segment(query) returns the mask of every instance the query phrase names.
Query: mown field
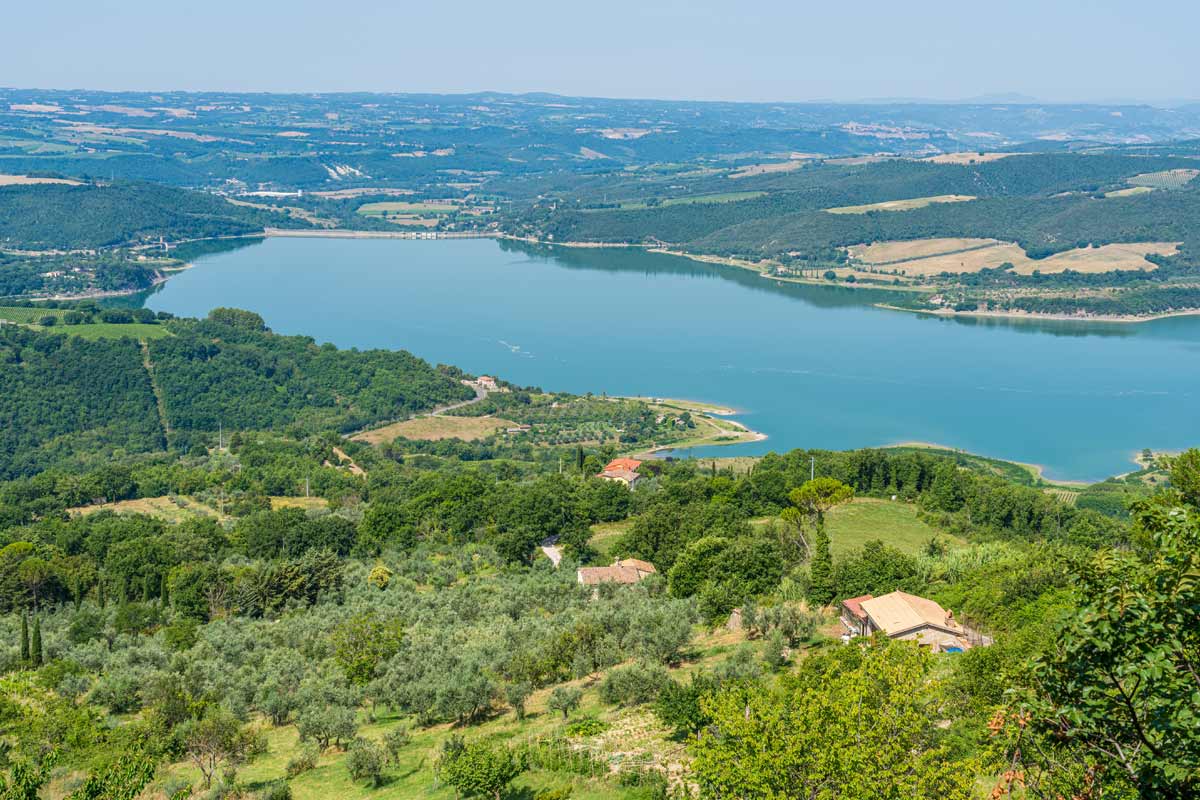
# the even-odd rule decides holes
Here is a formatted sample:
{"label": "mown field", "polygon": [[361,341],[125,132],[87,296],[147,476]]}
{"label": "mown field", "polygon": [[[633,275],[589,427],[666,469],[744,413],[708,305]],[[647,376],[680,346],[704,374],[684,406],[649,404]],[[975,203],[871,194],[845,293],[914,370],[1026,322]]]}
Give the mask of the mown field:
{"label": "mown field", "polygon": [[1157,266],[1145,258],[1150,254],[1169,256],[1178,252],[1179,243],[1167,242],[1118,243],[1094,247],[1075,248],[1040,259],[1029,258],[1024,249],[1014,243],[972,238],[941,238],[910,241],[892,241],[853,246],[847,250],[853,259],[878,267],[888,267],[907,275],[936,276],[944,273],[957,274],[976,273],[984,269],[994,269],[1006,264],[1012,264],[1014,273],[1021,275],[1061,273],[1068,270],[1084,273],[1101,273],[1122,270],[1155,270]]}
{"label": "mown field", "polygon": [[968,195],[939,195],[933,196],[887,201],[868,204],[835,207],[826,209],[827,213],[836,214],[864,214],[875,211],[906,211],[921,208],[938,203],[952,203],[965,202],[977,199],[976,197]]}
{"label": "mown field", "polygon": [[491,416],[475,417],[439,416],[420,417],[395,423],[357,434],[352,439],[372,444],[380,444],[392,441],[401,436],[408,439],[430,441],[453,438],[469,441],[482,439],[517,424],[508,420]]}

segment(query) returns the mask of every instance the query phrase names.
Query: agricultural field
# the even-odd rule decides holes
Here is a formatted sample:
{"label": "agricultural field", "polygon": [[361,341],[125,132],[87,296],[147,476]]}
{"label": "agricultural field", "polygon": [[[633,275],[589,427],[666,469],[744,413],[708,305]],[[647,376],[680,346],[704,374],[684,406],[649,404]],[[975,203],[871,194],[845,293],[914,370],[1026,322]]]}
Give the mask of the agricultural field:
{"label": "agricultural field", "polygon": [[164,338],[173,335],[165,325],[138,323],[125,324],[103,323],[89,323],[70,326],[59,326],[52,329],[40,329],[79,337],[91,340],[109,338],[131,337],[141,340]]}
{"label": "agricultural field", "polygon": [[61,321],[68,310],[35,307],[17,306],[0,307],[0,320],[22,324],[32,325],[42,318],[48,316],[52,316]]}
{"label": "agricultural field", "polygon": [[809,156],[802,157],[794,157],[787,161],[753,164],[740,167],[727,176],[731,179],[739,179],[757,176],[790,172],[803,168]]}
{"label": "agricultural field", "polygon": [[[1059,273],[1068,270],[1085,273],[1101,273],[1122,270],[1154,270],[1157,266],[1144,257],[1149,254],[1172,255],[1178,252],[1178,242],[1119,243],[1087,248],[1077,248],[1037,260],[1029,258],[1021,247],[1015,244],[981,239],[931,239],[912,242],[885,242],[852,247],[848,250],[852,257],[874,266],[890,266],[910,276],[935,276],[944,273],[956,274],[973,273],[986,269],[994,269],[1006,263],[1012,264],[1015,274],[1030,275],[1035,271],[1045,274]],[[916,255],[924,250],[930,254]],[[934,252],[940,248],[955,248]]]}
{"label": "agricultural field", "polygon": [[875,211],[907,211],[925,207],[933,204],[966,202],[977,199],[975,196],[950,194],[881,202],[869,204],[837,207],[826,209],[826,213],[837,214],[864,214]]}
{"label": "agricultural field", "polygon": [[449,416],[438,415],[414,418],[357,434],[352,439],[370,444],[381,444],[389,442],[401,436],[408,439],[430,441],[453,438],[469,441],[483,439],[507,428],[517,426],[515,422],[493,416],[475,417]]}
{"label": "agricultural field", "polygon": [[1194,169],[1174,169],[1163,171],[1139,174],[1128,179],[1127,183],[1135,187],[1145,187],[1153,189],[1178,189],[1188,184],[1200,174],[1200,170]]}

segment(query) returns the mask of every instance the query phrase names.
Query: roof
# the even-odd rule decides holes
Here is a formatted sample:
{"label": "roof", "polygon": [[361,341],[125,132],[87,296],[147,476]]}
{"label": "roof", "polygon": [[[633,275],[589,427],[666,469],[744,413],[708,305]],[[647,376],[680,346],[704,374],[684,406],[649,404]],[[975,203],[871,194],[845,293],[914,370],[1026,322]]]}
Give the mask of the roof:
{"label": "roof", "polygon": [[605,467],[605,471],[621,469],[636,472],[643,462],[630,458],[616,458],[609,462]]}
{"label": "roof", "polygon": [[867,615],[862,606],[862,603],[873,598],[872,594],[866,594],[853,598],[847,599],[842,601],[842,605],[848,609],[853,614],[860,619],[866,620]]}
{"label": "roof", "polygon": [[951,614],[934,601],[900,591],[896,591],[879,597],[861,600],[860,605],[876,626],[892,636],[923,626],[933,626],[952,631],[962,630]]}
{"label": "roof", "polygon": [[647,573],[657,573],[655,566],[649,562],[632,558],[626,559],[619,559],[615,561],[613,566],[628,568],[632,568]]}
{"label": "roof", "polygon": [[578,570],[577,575],[579,582],[585,585],[594,585],[602,583],[612,583],[633,584],[641,581],[642,573],[631,567],[609,566],[607,567],[585,567]]}
{"label": "roof", "polygon": [[640,474],[635,471],[621,468],[608,468],[601,473],[596,477],[615,479],[624,481],[628,483],[632,483],[640,478]]}

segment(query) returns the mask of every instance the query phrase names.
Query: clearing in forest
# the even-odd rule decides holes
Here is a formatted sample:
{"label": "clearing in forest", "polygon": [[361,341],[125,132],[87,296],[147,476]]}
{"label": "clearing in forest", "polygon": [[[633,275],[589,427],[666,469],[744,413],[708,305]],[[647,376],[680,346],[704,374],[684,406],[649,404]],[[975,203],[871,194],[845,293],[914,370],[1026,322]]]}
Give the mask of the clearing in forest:
{"label": "clearing in forest", "polygon": [[950,203],[965,202],[977,199],[975,196],[950,194],[897,200],[868,204],[837,207],[826,209],[827,213],[836,214],[864,214],[874,211],[908,211],[939,203]]}
{"label": "clearing in forest", "polygon": [[517,425],[515,422],[491,416],[477,417],[463,417],[435,415],[419,417],[356,434],[352,439],[373,444],[380,444],[390,442],[400,436],[413,440],[424,440],[428,441],[455,438],[467,441],[482,439],[495,433]]}
{"label": "clearing in forest", "polygon": [[32,177],[24,175],[0,175],[0,187],[9,186],[49,184],[74,185],[82,185],[80,181],[60,178],[40,177]]}
{"label": "clearing in forest", "polygon": [[459,206],[448,203],[388,201],[366,203],[357,209],[356,213],[365,216],[382,216],[386,213],[391,214],[447,214],[458,210]]}
{"label": "clearing in forest", "polygon": [[964,165],[985,163],[999,160],[1008,157],[1028,154],[1013,152],[960,152],[942,154],[925,159],[929,163]]}

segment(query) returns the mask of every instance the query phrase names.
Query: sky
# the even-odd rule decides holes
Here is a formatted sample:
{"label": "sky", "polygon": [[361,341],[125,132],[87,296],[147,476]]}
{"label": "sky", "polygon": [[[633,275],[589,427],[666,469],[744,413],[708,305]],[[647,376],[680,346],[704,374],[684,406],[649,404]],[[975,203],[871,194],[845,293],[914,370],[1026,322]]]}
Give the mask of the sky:
{"label": "sky", "polygon": [[0,85],[16,88],[68,88],[144,90],[463,92],[488,90],[512,92],[540,91],[586,96],[759,101],[851,100],[903,97],[947,100],[1014,92],[1048,101],[1140,101],[1158,103],[1200,98],[1199,4],[1194,0],[1058,0],[855,2],[664,0],[451,0],[351,0],[205,0],[188,4],[166,0],[61,0],[49,3],[14,3],[2,13],[8,34],[0,51]]}

